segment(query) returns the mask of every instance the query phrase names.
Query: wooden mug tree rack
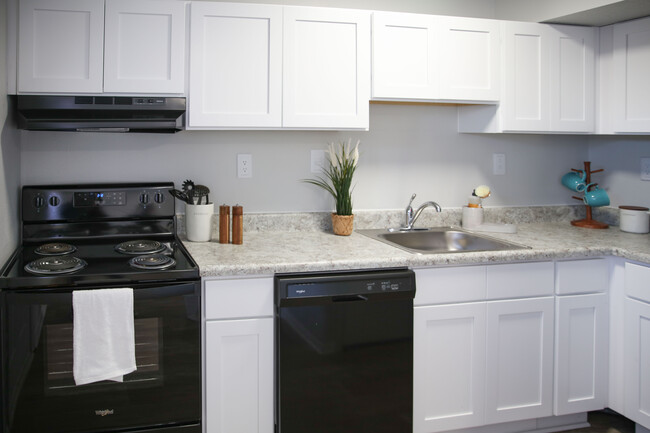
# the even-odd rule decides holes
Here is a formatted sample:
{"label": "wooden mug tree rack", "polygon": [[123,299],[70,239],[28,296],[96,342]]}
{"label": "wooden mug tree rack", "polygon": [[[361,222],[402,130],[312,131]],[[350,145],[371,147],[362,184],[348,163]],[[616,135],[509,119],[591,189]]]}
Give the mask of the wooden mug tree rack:
{"label": "wooden mug tree rack", "polygon": [[[608,224],[603,223],[592,219],[592,207],[588,205],[585,205],[586,209],[586,218],[584,219],[571,221],[572,225],[585,228],[598,229],[605,229],[609,227]],[[591,163],[588,161],[584,161],[584,171],[586,174],[586,179],[585,181],[587,185],[591,184],[591,175],[595,173],[603,172],[605,169],[593,170],[592,172],[590,165]],[[584,203],[583,198],[575,196],[571,197]],[[570,169],[575,172],[579,172],[582,170],[574,169]],[[596,186],[597,184],[592,185]]]}

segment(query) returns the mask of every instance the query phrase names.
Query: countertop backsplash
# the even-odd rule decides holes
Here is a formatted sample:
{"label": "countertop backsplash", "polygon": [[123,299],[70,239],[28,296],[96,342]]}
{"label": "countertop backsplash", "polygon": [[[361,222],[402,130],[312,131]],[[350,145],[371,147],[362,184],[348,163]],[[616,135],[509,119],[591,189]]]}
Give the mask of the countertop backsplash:
{"label": "countertop backsplash", "polygon": [[[244,232],[270,232],[331,231],[331,223],[330,214],[326,212],[305,212],[303,213],[244,213],[243,224]],[[561,205],[557,206],[488,207],[484,207],[484,222],[511,224],[539,223],[548,222],[565,222],[569,224],[572,220],[585,218],[585,206],[579,205]],[[374,229],[403,226],[404,221],[404,210],[357,210],[355,214],[354,229]],[[444,208],[440,214],[428,208],[423,212],[417,222],[415,227],[460,226],[461,222],[462,208],[458,207]],[[593,219],[615,226],[619,225],[619,213],[617,208],[609,207],[593,208]],[[216,214],[212,219],[212,240],[218,240],[219,232],[219,218]],[[179,235],[185,236],[185,221],[184,214],[177,214],[177,229]]]}

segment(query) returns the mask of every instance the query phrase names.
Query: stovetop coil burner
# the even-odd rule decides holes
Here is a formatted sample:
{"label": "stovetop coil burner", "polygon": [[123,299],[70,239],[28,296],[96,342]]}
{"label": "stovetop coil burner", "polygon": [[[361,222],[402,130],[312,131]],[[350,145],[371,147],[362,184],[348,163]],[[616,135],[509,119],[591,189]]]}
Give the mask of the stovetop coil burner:
{"label": "stovetop coil burner", "polygon": [[41,245],[34,250],[35,253],[40,255],[47,256],[54,256],[70,254],[76,251],[78,249],[73,245],[68,244],[60,242],[56,242],[52,243],[48,243]]}
{"label": "stovetop coil burner", "polygon": [[160,242],[153,240],[128,240],[130,241],[123,242],[115,246],[115,250],[120,253],[125,254],[137,255],[150,254],[155,254],[163,251],[166,249],[165,245]]}
{"label": "stovetop coil burner", "polygon": [[88,264],[83,260],[73,256],[52,256],[35,260],[25,265],[24,269],[28,272],[39,275],[55,275],[75,272],[85,268]]}
{"label": "stovetop coil burner", "polygon": [[129,264],[134,268],[138,269],[151,270],[161,270],[170,268],[176,265],[176,261],[170,257],[165,255],[159,254],[150,254],[135,257],[129,260]]}

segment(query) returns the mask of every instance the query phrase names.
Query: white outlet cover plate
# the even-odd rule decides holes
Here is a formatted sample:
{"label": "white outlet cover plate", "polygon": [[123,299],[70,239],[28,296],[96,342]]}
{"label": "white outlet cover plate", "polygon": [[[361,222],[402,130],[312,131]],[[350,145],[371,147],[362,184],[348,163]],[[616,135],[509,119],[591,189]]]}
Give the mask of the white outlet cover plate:
{"label": "white outlet cover plate", "polygon": [[252,178],[252,154],[237,154],[237,172],[238,178]]}
{"label": "white outlet cover plate", "polygon": [[504,154],[496,153],[494,154],[493,155],[493,175],[505,175],[506,173],[506,155]]}

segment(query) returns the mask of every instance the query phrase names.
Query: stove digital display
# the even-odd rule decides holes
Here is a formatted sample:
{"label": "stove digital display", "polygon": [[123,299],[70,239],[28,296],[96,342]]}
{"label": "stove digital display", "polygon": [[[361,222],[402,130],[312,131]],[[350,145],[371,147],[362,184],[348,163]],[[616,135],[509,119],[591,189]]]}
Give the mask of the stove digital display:
{"label": "stove digital display", "polygon": [[126,193],[123,191],[99,192],[74,192],[74,207],[87,207],[110,206],[121,206],[126,205]]}

